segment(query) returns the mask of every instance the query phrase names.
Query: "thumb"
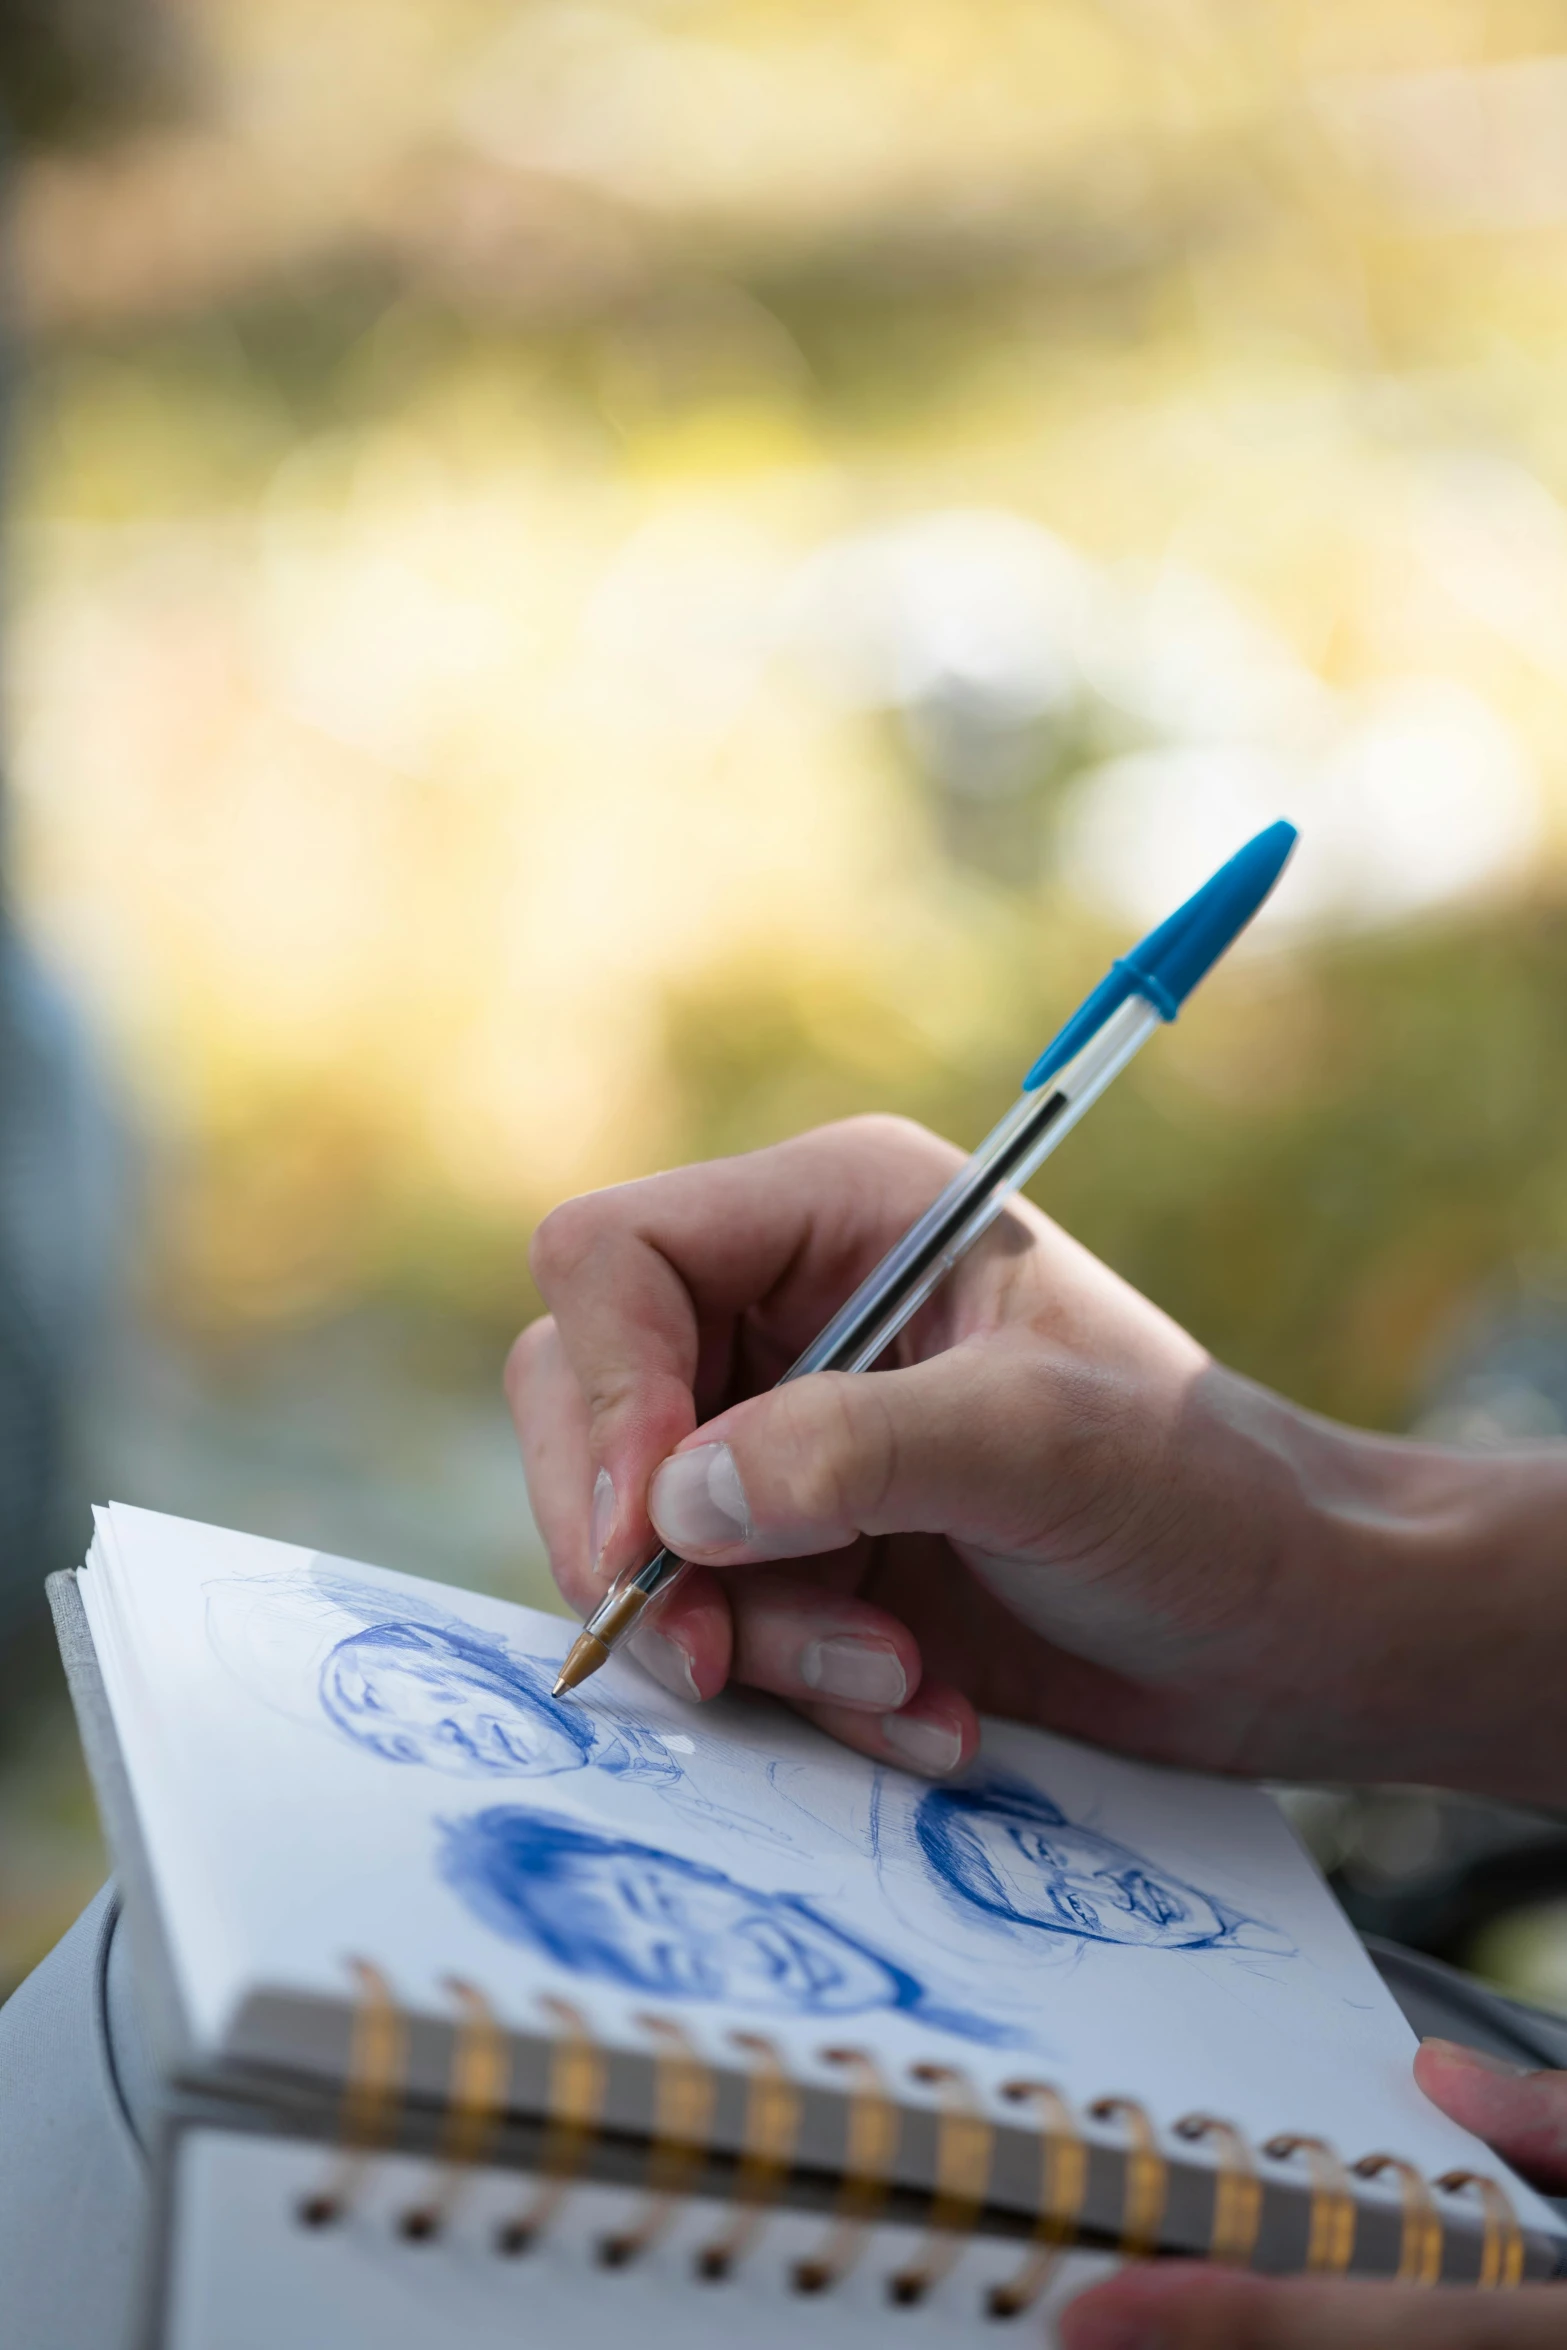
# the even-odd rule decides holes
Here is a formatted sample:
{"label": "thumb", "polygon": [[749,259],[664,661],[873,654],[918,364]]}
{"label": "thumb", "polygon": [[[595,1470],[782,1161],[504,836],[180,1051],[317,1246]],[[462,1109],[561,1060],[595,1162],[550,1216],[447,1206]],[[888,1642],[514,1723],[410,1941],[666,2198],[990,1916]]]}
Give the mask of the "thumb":
{"label": "thumb", "polygon": [[1026,1497],[1017,1490],[1024,1461],[1035,1489],[1050,1433],[1042,1410],[1035,1418],[1027,1445],[1018,1444],[1016,1382],[1004,1379],[994,1337],[983,1347],[962,1344],[910,1369],[860,1376],[827,1372],[800,1378],[735,1407],[688,1437],[659,1467],[649,1488],[649,1512],[663,1541],[681,1555],[723,1565],[831,1552],[866,1534],[925,1532],[1000,1543],[1015,1515],[1020,1536]]}
{"label": "thumb", "polygon": [[1528,2179],[1549,2191],[1567,2191],[1567,2071],[1528,2070],[1467,2046],[1435,2038],[1424,2040],[1415,2058],[1415,2074],[1420,2087],[1440,2108],[1488,2143]]}

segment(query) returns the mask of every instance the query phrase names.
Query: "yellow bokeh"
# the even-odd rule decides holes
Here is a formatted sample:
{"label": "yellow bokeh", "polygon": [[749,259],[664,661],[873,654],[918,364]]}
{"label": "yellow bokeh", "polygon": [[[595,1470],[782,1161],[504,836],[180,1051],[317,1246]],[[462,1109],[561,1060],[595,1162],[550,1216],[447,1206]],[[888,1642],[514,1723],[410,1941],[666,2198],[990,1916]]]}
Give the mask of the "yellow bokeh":
{"label": "yellow bokeh", "polygon": [[[1302,1198],[1315,1180],[1300,1103],[1341,1075],[1340,943],[1388,973],[1550,897],[1559,865],[1567,692],[1567,452],[1560,387],[1567,332],[1567,71],[1541,9],[1067,0],[1051,6],[457,5],[223,3],[185,19],[176,99],[112,136],[27,163],[16,218],[33,371],[21,412],[12,551],[11,707],[17,868],[34,927],[83,988],[153,1139],[161,1309],[208,1327],[317,1315],[412,1282],[459,1228],[463,1310],[512,1312],[527,1227],[561,1193],[856,1105],[901,1103],[972,1139],[1093,963],[1279,778],[1328,848],[1270,962],[1220,980],[1143,1085],[1148,1117],[1221,1123],[1218,1157],[1286,1151]],[[1368,1257],[1362,1287],[1257,1339],[1259,1363],[1322,1400],[1396,1413],[1442,1312],[1516,1249],[1457,1205],[1412,1271]],[[1202,1320],[1208,1294],[1156,1198],[1109,1180],[1084,1140],[1090,1235]],[[999,644],[1037,699],[965,749],[963,692],[1009,694]],[[1031,651],[1017,596],[1054,566],[1071,613]],[[1213,1275],[1214,1334],[1246,1347],[1239,1305]]]}

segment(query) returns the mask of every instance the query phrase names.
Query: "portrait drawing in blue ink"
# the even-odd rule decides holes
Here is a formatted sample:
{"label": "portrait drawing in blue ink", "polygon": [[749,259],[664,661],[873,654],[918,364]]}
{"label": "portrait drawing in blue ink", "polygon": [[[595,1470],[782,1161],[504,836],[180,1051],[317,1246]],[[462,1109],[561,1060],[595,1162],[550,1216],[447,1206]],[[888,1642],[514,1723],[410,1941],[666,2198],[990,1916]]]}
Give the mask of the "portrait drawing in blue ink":
{"label": "portrait drawing in blue ink", "polygon": [[932,1787],[919,1799],[914,1832],[928,1868],[954,1906],[1007,1925],[1095,1942],[1171,1950],[1226,1946],[1288,1948],[1272,1930],[1187,1883],[1105,1834],[1071,1822],[1050,1799],[1024,1782],[996,1779],[970,1786]]}
{"label": "portrait drawing in blue ink", "polygon": [[749,1888],[716,1867],[560,1817],[517,1806],[497,1806],[470,1817],[442,1822],[441,1874],[475,1914],[498,1933],[577,1973],[642,1994],[718,2002],[776,2014],[829,2016],[879,2008],[914,2010],[948,2030],[974,2029],[965,2018],[926,2008],[922,1984],[797,1896]]}
{"label": "portrait drawing in blue ink", "polygon": [[476,1775],[543,1775],[580,1767],[593,1747],[591,1718],[553,1702],[543,1670],[478,1634],[416,1622],[376,1623],[337,1642],[322,1666],[319,1686],[323,1711],[342,1731],[384,1759]]}
{"label": "portrait drawing in blue ink", "polygon": [[453,1616],[442,1621],[408,1617],[371,1623],[337,1641],[321,1665],[318,1687],[322,1710],[340,1731],[385,1761],[424,1765],[462,1776],[545,1777],[592,1765],[611,1772],[668,1781],[679,1778],[679,1768],[657,1740],[628,1724],[554,1700],[550,1690],[557,1667],[529,1658]]}

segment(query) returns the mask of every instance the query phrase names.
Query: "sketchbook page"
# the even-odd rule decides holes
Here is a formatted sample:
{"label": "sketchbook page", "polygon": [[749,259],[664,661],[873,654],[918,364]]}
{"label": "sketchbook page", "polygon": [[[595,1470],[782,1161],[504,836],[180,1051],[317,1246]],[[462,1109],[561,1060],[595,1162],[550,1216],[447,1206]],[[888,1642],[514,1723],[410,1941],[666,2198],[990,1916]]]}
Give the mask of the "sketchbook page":
{"label": "sketchbook page", "polygon": [[[604,2039],[645,2049],[638,2019],[652,2005],[674,2006],[715,2054],[729,2031],[765,2029],[799,2069],[813,2071],[824,2041],[855,2041],[896,2071],[916,2062],[958,2063],[991,2089],[1026,2066],[1078,2101],[1130,2093],[1164,2126],[1196,2107],[1223,2113],[1259,2142],[1284,2129],[1327,2137],[1347,2156],[1391,2149],[1431,2172],[1482,2160],[1479,2145],[1425,2102],[1409,2073],[1415,2038],[1277,1806],[1256,1788],[1153,1768],[1013,1725],[987,1724],[981,1760],[961,1785],[935,1787],[850,1754],[770,1700],[682,1704],[621,1658],[563,1703],[549,1694],[573,1627],[508,1603],[282,1545],[115,1507],[83,1583],[135,1666],[108,1678],[188,2005],[200,2038],[215,2045],[246,1990],[264,1984],[343,1997],[351,1954],[373,1955],[407,2003],[446,2013],[445,1977],[467,1976],[522,2030],[535,2026],[541,1993],[575,2000]],[[1530,2198],[1532,2224],[1555,2224]]]}
{"label": "sketchbook page", "polygon": [[652,2252],[616,2271],[597,2264],[597,2242],[632,2222],[642,2207],[637,2194],[599,2187],[578,2187],[537,2245],[519,2258],[497,2253],[494,2235],[529,2197],[516,2175],[481,2171],[466,2188],[448,2227],[436,2242],[412,2243],[398,2233],[397,2218],[429,2190],[429,2166],[409,2157],[382,2158],[368,2174],[349,2221],[332,2229],[302,2230],[293,2214],[326,2174],[322,2151],[289,2141],[199,2130],[181,2134],[175,2189],[175,2234],[167,2282],[167,2350],[405,2350],[459,2342],[465,2350],[516,2350],[521,2341],[595,2350],[732,2350],[739,2328],[748,2350],[799,2350],[804,2333],[815,2350],[855,2350],[870,2342],[914,2350],[970,2350],[983,2329],[1037,2347],[1054,2339],[1048,2315],[1116,2264],[1102,2255],[1076,2254],[1065,2260],[1036,2311],[1009,2330],[989,2328],[981,2314],[986,2287],[1014,2277],[1025,2255],[1018,2243],[974,2242],[927,2299],[910,2308],[891,2304],[885,2279],[917,2255],[922,2239],[913,2229],[878,2228],[842,2284],[805,2302],[790,2286],[791,2263],[820,2249],[826,2225],[820,2216],[771,2214],[744,2260],[727,2280],[709,2284],[693,2277],[694,2256],[728,2229],[733,2214],[715,2203],[691,2203]]}

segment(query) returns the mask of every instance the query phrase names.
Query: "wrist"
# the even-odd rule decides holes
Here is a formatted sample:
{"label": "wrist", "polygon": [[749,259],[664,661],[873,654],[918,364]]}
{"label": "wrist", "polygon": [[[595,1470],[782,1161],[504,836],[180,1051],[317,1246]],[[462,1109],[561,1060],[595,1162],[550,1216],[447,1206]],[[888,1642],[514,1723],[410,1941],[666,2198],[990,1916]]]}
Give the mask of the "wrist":
{"label": "wrist", "polygon": [[1333,1776],[1449,1785],[1517,1801],[1567,1805],[1567,1735],[1561,1720],[1567,1665],[1567,1445],[1506,1454],[1472,1454],[1354,1431],[1299,1413],[1290,1437],[1299,1495],[1287,1538],[1290,1583],[1311,1626],[1306,1647],[1318,1662],[1313,1741],[1330,1755]]}

